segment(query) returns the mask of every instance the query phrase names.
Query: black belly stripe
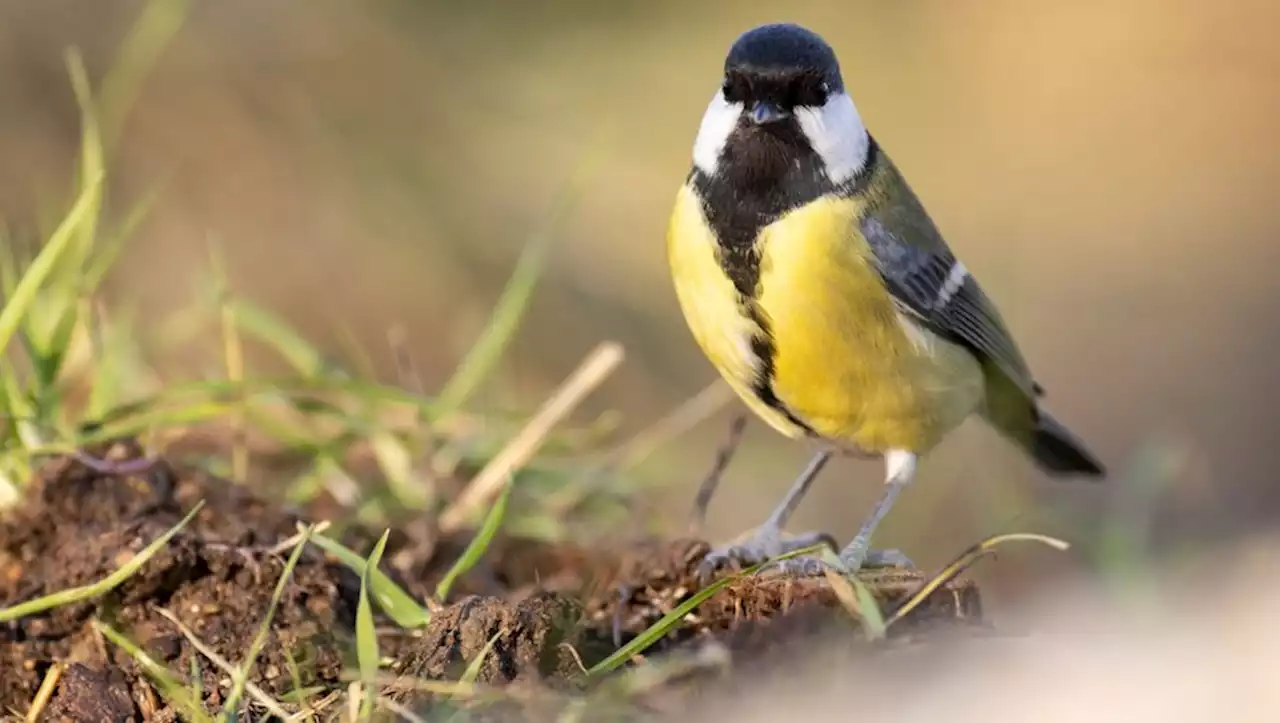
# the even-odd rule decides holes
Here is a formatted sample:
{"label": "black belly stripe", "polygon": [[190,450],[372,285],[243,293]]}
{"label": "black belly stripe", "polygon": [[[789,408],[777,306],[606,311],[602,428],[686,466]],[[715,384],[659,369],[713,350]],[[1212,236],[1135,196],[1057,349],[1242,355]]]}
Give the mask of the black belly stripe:
{"label": "black belly stripe", "polygon": [[778,397],[774,388],[776,352],[770,321],[759,306],[760,257],[756,241],[761,230],[788,212],[827,194],[858,194],[870,179],[880,158],[877,142],[870,136],[865,167],[848,182],[836,185],[827,178],[823,163],[795,122],[791,120],[761,128],[742,121],[725,144],[714,177],[695,167],[688,180],[701,199],[702,209],[719,245],[718,262],[737,290],[739,306],[761,331],[750,340],[750,349],[759,361],[752,389],[759,400],[810,436],[817,436],[815,430],[796,415]]}
{"label": "black belly stripe", "polygon": [[818,436],[815,430],[800,418],[778,398],[774,389],[776,351],[773,342],[771,332],[766,319],[760,314],[756,305],[744,305],[744,311],[765,332],[752,337],[750,344],[751,351],[760,361],[752,387],[753,392],[765,405],[781,414],[791,423],[802,430],[807,436],[814,437]]}

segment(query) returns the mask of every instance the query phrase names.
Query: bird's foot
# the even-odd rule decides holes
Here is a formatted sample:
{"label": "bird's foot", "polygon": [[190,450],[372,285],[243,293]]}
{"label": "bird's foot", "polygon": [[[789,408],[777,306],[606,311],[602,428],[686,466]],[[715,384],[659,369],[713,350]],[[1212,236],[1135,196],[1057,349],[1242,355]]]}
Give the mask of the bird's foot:
{"label": "bird's foot", "polygon": [[864,569],[879,568],[915,568],[914,564],[904,553],[896,549],[851,551],[847,549],[833,559],[810,556],[801,556],[779,561],[770,565],[763,572],[773,575],[796,577],[822,576],[826,570],[842,575],[847,576]]}
{"label": "bird's foot", "polygon": [[726,545],[712,550],[705,555],[697,570],[698,579],[705,585],[719,568],[736,563],[739,568],[749,567],[788,553],[807,548],[820,543],[825,544],[833,551],[839,547],[830,535],[820,532],[810,532],[785,537],[781,530],[766,525],[756,530],[746,539],[738,543]]}

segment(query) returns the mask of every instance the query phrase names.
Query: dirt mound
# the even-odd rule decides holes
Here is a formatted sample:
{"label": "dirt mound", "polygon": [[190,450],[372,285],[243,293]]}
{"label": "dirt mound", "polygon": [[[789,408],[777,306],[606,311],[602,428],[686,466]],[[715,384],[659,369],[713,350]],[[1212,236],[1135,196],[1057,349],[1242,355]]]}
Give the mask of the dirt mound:
{"label": "dirt mound", "polygon": [[[71,458],[49,462],[28,491],[25,501],[0,519],[0,608],[102,579],[178,522],[201,499],[205,508],[154,558],[105,597],[62,607],[0,625],[0,708],[24,712],[54,664],[64,666],[45,716],[51,720],[173,720],[176,713],[158,696],[133,658],[102,637],[91,622],[103,621],[135,642],[155,661],[185,680],[197,669],[206,706],[216,710],[224,701],[229,676],[191,643],[171,618],[178,620],[215,654],[237,665],[260,629],[289,552],[279,544],[295,534],[306,513],[253,497],[239,486],[161,461],[131,474],[106,474]],[[394,661],[386,672],[406,680],[455,680],[484,651],[477,682],[565,691],[583,685],[582,670],[607,656],[699,590],[694,569],[709,546],[701,540],[651,540],[613,549],[588,549],[499,537],[483,564],[456,584],[453,601],[420,630],[405,631],[379,619],[381,653]],[[360,579],[312,546],[301,557],[277,609],[268,638],[250,680],[276,700],[288,700],[297,687],[331,690],[344,686],[343,671],[354,667],[354,623]],[[851,626],[829,586],[820,580],[752,579],[735,582],[708,599],[670,635],[646,653],[695,650],[713,640],[748,661],[829,632],[831,625]],[[467,542],[467,536],[423,546],[400,534],[388,548],[383,570],[423,599]],[[912,618],[916,626],[931,620],[974,622],[981,618],[975,589],[964,583],[940,589]],[[868,578],[878,598],[891,605],[921,581],[915,572],[891,571]],[[355,531],[343,537],[356,551],[367,552],[375,534]],[[117,459],[137,458],[140,450],[126,443],[99,453]],[[417,706],[431,699],[406,684],[402,698]]]}
{"label": "dirt mound", "polygon": [[[22,710],[54,661],[77,661],[92,670],[115,668],[125,671],[124,682],[109,686],[127,691],[135,715],[164,708],[140,682],[138,666],[130,656],[101,638],[89,623],[97,616],[128,636],[155,660],[173,671],[191,671],[198,661],[209,704],[220,705],[225,675],[194,649],[161,610],[167,610],[226,660],[240,660],[266,616],[285,558],[268,547],[296,532],[296,515],[266,505],[235,487],[195,474],[180,477],[161,462],[140,476],[103,476],[72,460],[61,460],[48,465],[22,505],[0,523],[0,601],[8,605],[99,580],[177,523],[198,499],[206,499],[206,507],[159,554],[105,598],[61,607],[0,627],[0,703]],[[274,618],[270,639],[258,661],[256,683],[278,696],[292,689],[288,655],[293,655],[306,684],[336,680],[349,647],[360,578],[316,553],[301,558]],[[91,675],[84,667],[72,667],[60,685],[60,695],[80,684],[103,686],[118,676]]]}

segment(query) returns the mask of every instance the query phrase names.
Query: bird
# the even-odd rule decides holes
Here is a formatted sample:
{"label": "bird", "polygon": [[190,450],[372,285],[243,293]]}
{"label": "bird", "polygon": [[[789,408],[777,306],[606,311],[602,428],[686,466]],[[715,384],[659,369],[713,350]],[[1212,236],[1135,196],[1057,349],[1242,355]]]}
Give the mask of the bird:
{"label": "bird", "polygon": [[[1052,478],[1104,478],[1104,466],[1082,441],[1043,407],[1044,395],[994,303],[950,247],[901,172],[866,126],[847,89],[835,51],[817,32],[793,23],[770,23],[746,30],[729,47],[718,87],[705,110],[693,144],[691,167],[677,194],[666,230],[666,255],[679,307],[696,344],[744,404],[777,433],[813,444],[814,455],[766,520],[738,542],[711,549],[700,563],[703,576],[730,562],[755,565],[831,537],[814,532],[785,537],[782,527],[833,455],[881,459],[885,469],[884,490],[852,540],[838,552],[838,569],[849,574],[863,567],[912,564],[901,551],[871,549],[871,537],[902,491],[914,481],[920,461],[971,415],[979,416]],[[813,573],[820,560],[800,557],[780,565],[797,573]]]}

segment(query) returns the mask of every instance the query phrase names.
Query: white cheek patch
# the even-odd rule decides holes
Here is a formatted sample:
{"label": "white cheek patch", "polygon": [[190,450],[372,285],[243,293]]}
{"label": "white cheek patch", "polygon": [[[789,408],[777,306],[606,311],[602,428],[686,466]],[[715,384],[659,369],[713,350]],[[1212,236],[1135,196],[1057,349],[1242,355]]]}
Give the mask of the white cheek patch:
{"label": "white cheek patch", "polygon": [[744,109],[743,103],[729,103],[724,97],[722,91],[717,91],[705,111],[693,149],[693,159],[696,166],[705,173],[714,174],[721,154]]}
{"label": "white cheek patch", "polygon": [[850,96],[844,92],[830,95],[825,105],[815,108],[797,108],[795,112],[796,119],[810,144],[823,160],[829,179],[838,184],[848,181],[863,169],[867,159],[869,144],[869,137],[859,113]]}

